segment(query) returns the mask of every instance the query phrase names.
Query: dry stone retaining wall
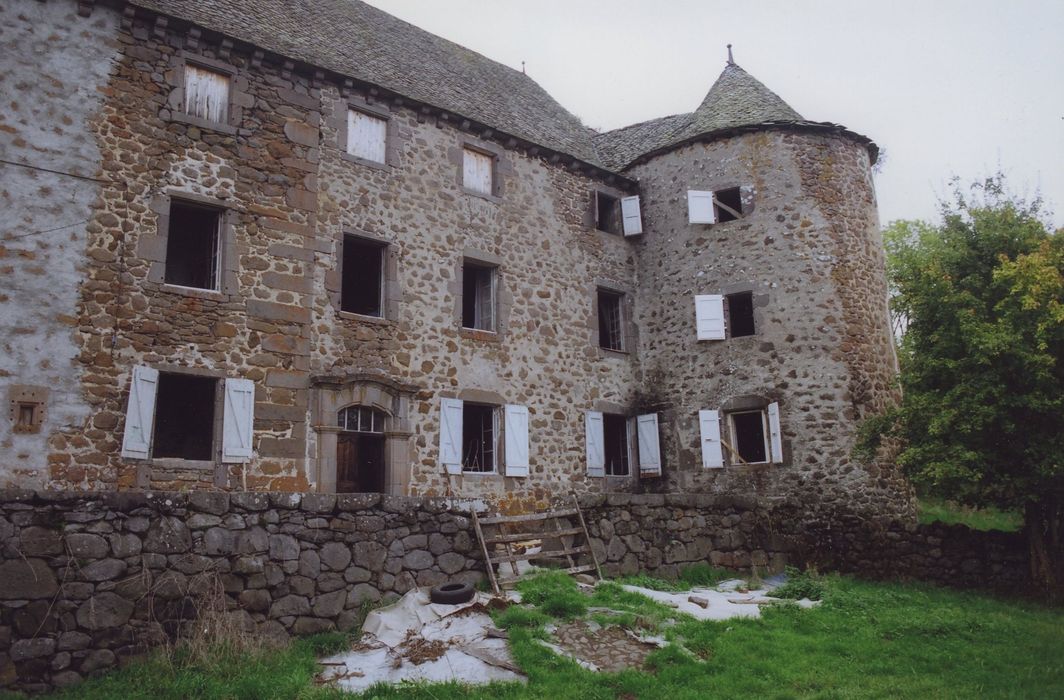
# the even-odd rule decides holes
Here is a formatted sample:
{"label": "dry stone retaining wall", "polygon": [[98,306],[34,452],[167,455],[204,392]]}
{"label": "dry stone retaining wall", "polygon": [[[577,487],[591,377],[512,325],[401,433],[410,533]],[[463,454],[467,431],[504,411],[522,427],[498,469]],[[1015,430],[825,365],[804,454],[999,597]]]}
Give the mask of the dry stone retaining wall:
{"label": "dry stone retaining wall", "polygon": [[[223,612],[231,625],[276,639],[355,626],[364,604],[393,599],[411,588],[452,580],[478,582],[484,574],[468,511],[474,503],[429,498],[281,493],[80,492],[0,491],[0,686],[35,691],[73,683],[174,636],[203,610]],[[806,564],[886,578],[913,577],[953,585],[1016,590],[1027,586],[1025,549],[1020,534],[973,532],[959,526],[881,527],[862,519],[809,522],[795,516],[801,510],[785,502],[768,503],[734,495],[615,494],[580,497],[593,547],[608,577],[642,572],[673,577],[689,564],[706,562],[723,567],[776,572],[787,563]]]}

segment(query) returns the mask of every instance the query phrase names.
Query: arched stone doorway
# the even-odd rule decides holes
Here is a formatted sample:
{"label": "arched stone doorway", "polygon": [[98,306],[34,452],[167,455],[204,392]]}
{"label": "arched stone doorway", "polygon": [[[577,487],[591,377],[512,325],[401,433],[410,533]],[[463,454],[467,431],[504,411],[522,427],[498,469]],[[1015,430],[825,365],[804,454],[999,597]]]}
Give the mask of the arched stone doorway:
{"label": "arched stone doorway", "polygon": [[351,374],[342,376],[329,375],[314,377],[312,381],[312,423],[316,438],[316,478],[318,491],[328,493],[375,492],[393,495],[408,494],[410,475],[410,432],[408,414],[410,402],[417,388],[372,374]]}

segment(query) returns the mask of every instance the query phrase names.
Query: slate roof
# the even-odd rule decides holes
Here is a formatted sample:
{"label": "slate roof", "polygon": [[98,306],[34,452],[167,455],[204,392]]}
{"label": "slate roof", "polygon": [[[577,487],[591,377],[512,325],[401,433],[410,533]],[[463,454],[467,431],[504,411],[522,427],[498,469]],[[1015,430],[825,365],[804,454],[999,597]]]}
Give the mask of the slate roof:
{"label": "slate roof", "polygon": [[767,87],[736,64],[728,63],[695,112],[665,117],[595,135],[595,143],[607,167],[620,172],[646,154],[669,149],[696,138],[764,127],[790,127],[827,130],[844,133],[857,138],[869,147],[874,161],[878,149],[869,139],[851,132],[836,124],[808,121]]}
{"label": "slate roof", "polygon": [[466,48],[425,31],[358,0],[133,0],[133,4],[205,27],[278,54],[357,79],[484,124],[508,134],[575,157],[593,165],[602,165],[588,128],[528,76]]}

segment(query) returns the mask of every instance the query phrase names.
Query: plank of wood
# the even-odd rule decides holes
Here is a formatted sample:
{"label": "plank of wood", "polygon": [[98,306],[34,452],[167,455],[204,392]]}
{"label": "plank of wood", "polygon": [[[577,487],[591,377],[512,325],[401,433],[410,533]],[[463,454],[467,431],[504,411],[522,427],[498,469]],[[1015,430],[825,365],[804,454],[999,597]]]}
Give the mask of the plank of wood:
{"label": "plank of wood", "polygon": [[501,595],[501,591],[494,571],[478,517],[475,510],[471,510],[475,532],[482,550],[489,580],[496,595]]}
{"label": "plank of wood", "polygon": [[582,511],[580,508],[577,494],[573,491],[572,496],[575,509],[580,524],[583,529],[583,532],[591,558],[600,581],[604,579],[599,562],[593,550],[590,546],[590,538]]}
{"label": "plank of wood", "polygon": [[[564,547],[566,546],[566,542],[562,539],[561,530],[561,525],[559,519],[554,519],[556,531],[559,535],[559,540],[560,544]],[[571,554],[565,554],[567,561],[570,568],[575,566],[575,562]]]}
{"label": "plank of wood", "polygon": [[492,563],[503,563],[507,562],[514,563],[518,561],[525,561],[533,559],[545,559],[566,556],[570,554],[581,553],[590,551],[590,547],[587,545],[580,546],[566,549],[537,552],[529,552],[498,557],[490,559]]}
{"label": "plank of wood", "polygon": [[583,534],[583,528],[577,527],[572,528],[562,529],[554,531],[550,531],[534,533],[521,533],[506,535],[491,536],[486,539],[486,544],[492,544],[508,542],[516,542],[537,540],[541,540],[546,537],[550,537],[579,534]]}
{"label": "plank of wood", "polygon": [[577,514],[577,511],[572,509],[562,510],[547,512],[522,515],[506,516],[496,516],[480,519],[481,525],[521,522],[545,520],[552,518],[568,517]]}

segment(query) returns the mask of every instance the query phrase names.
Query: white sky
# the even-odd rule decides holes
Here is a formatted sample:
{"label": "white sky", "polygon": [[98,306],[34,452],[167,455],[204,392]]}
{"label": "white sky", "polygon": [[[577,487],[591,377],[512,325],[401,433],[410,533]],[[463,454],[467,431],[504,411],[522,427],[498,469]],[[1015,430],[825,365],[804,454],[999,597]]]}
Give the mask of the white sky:
{"label": "white sky", "polygon": [[516,69],[525,61],[528,74],[590,127],[610,129],[661,116],[694,110],[724,67],[727,43],[732,43],[736,62],[810,120],[838,122],[875,140],[887,154],[877,181],[881,220],[937,217],[937,200],[954,174],[967,182],[1003,169],[1014,192],[1031,196],[1040,190],[1060,227],[1064,219],[1064,0],[656,0],[367,0],[392,14]]}

